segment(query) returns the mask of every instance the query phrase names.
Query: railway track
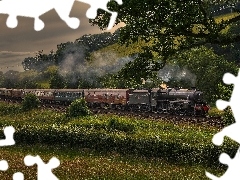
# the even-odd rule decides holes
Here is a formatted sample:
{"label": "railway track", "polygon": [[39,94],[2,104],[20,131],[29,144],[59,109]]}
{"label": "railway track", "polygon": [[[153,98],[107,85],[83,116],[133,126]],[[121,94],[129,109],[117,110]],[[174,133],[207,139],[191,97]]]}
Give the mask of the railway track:
{"label": "railway track", "polygon": [[160,114],[148,112],[139,112],[119,111],[102,109],[91,109],[91,111],[95,114],[111,114],[121,116],[125,116],[138,118],[144,120],[146,119],[150,120],[159,121],[163,121],[172,123],[177,124],[194,124],[202,126],[206,126],[218,127],[216,128],[222,129],[224,126],[224,124],[221,118],[222,117],[209,117],[189,116],[180,116],[168,114]]}
{"label": "railway track", "polygon": [[[144,120],[146,119],[156,121],[164,121],[176,124],[194,124],[202,126],[209,126],[216,127],[220,129],[224,128],[224,124],[221,118],[222,117],[213,117],[187,116],[176,115],[166,114],[161,114],[149,112],[141,112],[127,111],[111,109],[97,108],[90,108],[91,112],[94,114],[105,114],[132,117],[138,118]],[[50,109],[59,112],[66,112],[66,110],[68,106],[57,104],[43,104],[42,103],[41,108],[46,109]],[[21,103],[18,101],[6,101],[9,103]],[[0,101],[2,101],[7,102],[1,99]]]}

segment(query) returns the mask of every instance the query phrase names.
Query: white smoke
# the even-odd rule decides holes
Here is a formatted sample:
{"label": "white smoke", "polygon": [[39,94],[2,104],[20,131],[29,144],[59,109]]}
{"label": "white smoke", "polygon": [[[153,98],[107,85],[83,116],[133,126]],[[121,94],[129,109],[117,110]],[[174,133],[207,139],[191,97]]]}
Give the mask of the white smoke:
{"label": "white smoke", "polygon": [[184,67],[185,68],[180,68],[179,66],[175,65],[165,65],[163,69],[159,70],[158,75],[159,78],[166,82],[170,81],[171,79],[180,80],[184,80],[190,82],[191,82],[191,86],[195,86],[196,84],[196,82],[197,76],[189,71],[188,69]]}
{"label": "white smoke", "polygon": [[78,71],[78,68],[75,66],[78,65],[85,64],[85,51],[83,47],[79,46],[76,44],[71,44],[67,46],[67,47],[63,52],[63,61],[61,61],[61,63],[59,67],[59,73],[65,77],[69,72],[73,72]]}
{"label": "white smoke", "polygon": [[[92,82],[96,80],[96,77],[101,77],[107,74],[117,73],[120,69],[124,67],[125,64],[129,62],[134,60],[135,58],[134,56],[130,56],[119,58],[118,54],[115,53],[110,51],[94,52],[91,57],[91,61],[87,61],[85,58],[85,51],[84,47],[73,43],[64,50],[63,60],[60,65],[59,72],[59,73],[65,77],[66,77],[66,75],[70,73],[75,74],[85,80],[89,82]],[[72,82],[75,82],[77,79],[77,77],[73,77]]]}

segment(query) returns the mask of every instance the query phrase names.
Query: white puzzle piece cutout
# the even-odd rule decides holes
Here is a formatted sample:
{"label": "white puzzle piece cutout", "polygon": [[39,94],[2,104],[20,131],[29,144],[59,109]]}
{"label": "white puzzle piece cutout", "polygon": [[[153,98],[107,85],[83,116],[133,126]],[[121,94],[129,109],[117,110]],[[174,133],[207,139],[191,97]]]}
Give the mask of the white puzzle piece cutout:
{"label": "white puzzle piece cutout", "polygon": [[29,155],[25,157],[24,160],[25,165],[30,166],[34,166],[32,165],[37,164],[37,179],[40,180],[58,180],[58,178],[52,173],[52,169],[56,168],[60,165],[60,161],[55,157],[51,158],[47,164],[45,164],[41,158],[38,155],[34,157],[34,156]]}
{"label": "white puzzle piece cutout", "polygon": [[[0,146],[10,146],[15,144],[15,141],[13,137],[15,130],[12,126],[8,126],[4,128],[4,133],[5,139],[1,140],[0,141]],[[9,168],[8,164],[6,160],[0,160],[0,171],[5,171]]]}
{"label": "white puzzle piece cutout", "polygon": [[221,154],[219,158],[219,161],[223,164],[227,165],[228,167],[227,171],[220,177],[217,177],[207,172],[206,171],[206,176],[211,179],[214,180],[239,180],[240,174],[240,156],[240,150],[239,148],[234,158],[232,159],[230,158],[228,154],[224,153]]}
{"label": "white puzzle piece cutout", "polygon": [[0,171],[6,171],[8,168],[8,164],[6,160],[1,160],[0,163]]}
{"label": "white puzzle piece cutout", "polygon": [[4,132],[5,138],[6,139],[0,140],[0,146],[10,146],[15,144],[15,141],[13,137],[15,130],[12,126],[8,126],[4,128]]}
{"label": "white puzzle piece cutout", "polygon": [[[91,19],[95,19],[97,15],[97,10],[100,9],[101,9],[111,14],[113,16],[111,16],[109,24],[107,30],[109,30],[113,27],[115,22],[118,15],[118,13],[117,12],[113,12],[109,10],[108,11],[107,5],[109,1],[110,3],[110,0],[97,0],[99,1],[93,0],[77,0],[77,1],[85,3],[90,5],[91,6],[86,13],[87,18]],[[120,5],[124,4],[123,3],[122,0],[114,0]]]}
{"label": "white puzzle piece cutout", "polygon": [[[0,14],[7,14],[9,15],[7,19],[6,24],[9,28],[13,28],[17,27],[18,23],[17,17],[20,16],[34,18],[34,30],[38,31],[42,30],[45,26],[43,21],[39,17],[49,11],[53,9],[57,12],[59,16],[69,27],[73,29],[77,29],[80,24],[80,19],[73,17],[69,17],[71,11],[75,0],[60,0],[62,1],[56,0],[0,0]],[[111,0],[78,0],[79,2],[83,2],[88,4],[91,6],[86,14],[88,18],[95,18],[97,14],[97,9],[102,9],[112,14],[107,30],[110,30],[113,26],[116,20],[118,13],[108,10],[107,3]],[[122,4],[122,0],[116,0],[120,6]]]}
{"label": "white puzzle piece cutout", "polygon": [[24,175],[20,172],[16,172],[18,173],[14,173],[13,176],[13,180],[24,180]]}
{"label": "white puzzle piece cutout", "polygon": [[[222,100],[218,100],[216,103],[218,109],[222,110],[230,106],[236,122],[222,129],[221,131],[214,135],[212,141],[215,145],[220,146],[224,142],[224,138],[225,136],[230,138],[240,144],[240,113],[239,109],[240,105],[239,95],[240,89],[240,69],[237,77],[229,73],[227,73],[223,76],[223,80],[225,84],[234,84],[234,86],[231,98],[230,98],[229,102]],[[211,179],[214,180],[227,180],[232,179],[230,180],[240,179],[240,146],[234,158],[232,160],[226,153],[222,153],[219,158],[219,161],[223,164],[229,165],[227,170],[221,177],[217,177],[213,175],[208,172],[206,172],[206,176]]]}

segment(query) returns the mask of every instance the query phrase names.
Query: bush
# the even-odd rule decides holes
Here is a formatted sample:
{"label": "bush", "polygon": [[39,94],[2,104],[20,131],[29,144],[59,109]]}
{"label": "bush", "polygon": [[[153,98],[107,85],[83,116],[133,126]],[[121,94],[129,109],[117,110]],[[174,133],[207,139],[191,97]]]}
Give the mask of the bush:
{"label": "bush", "polygon": [[211,107],[209,111],[208,110],[208,115],[211,117],[222,117],[224,115],[224,111],[220,110],[216,107]]}
{"label": "bush", "polygon": [[231,124],[235,123],[235,119],[233,115],[232,111],[230,107],[229,107],[225,109],[222,117],[224,125],[225,126],[231,125]]}
{"label": "bush", "polygon": [[84,98],[80,98],[82,99],[77,99],[71,103],[72,104],[68,107],[67,112],[67,116],[72,117],[79,117],[86,116],[91,114],[86,102]]}
{"label": "bush", "polygon": [[19,113],[21,113],[21,106],[17,105],[19,104],[14,104],[3,102],[1,102],[0,105],[0,116],[9,115],[13,115]]}
{"label": "bush", "polygon": [[108,123],[107,126],[109,130],[113,130],[122,131],[127,133],[128,132],[134,132],[135,128],[134,124],[131,124],[126,122],[122,122],[117,119],[113,118],[111,118]]}
{"label": "bush", "polygon": [[30,110],[36,108],[40,105],[40,101],[35,94],[30,94],[32,93],[28,94],[24,97],[24,99],[22,103],[22,109],[25,110]]}

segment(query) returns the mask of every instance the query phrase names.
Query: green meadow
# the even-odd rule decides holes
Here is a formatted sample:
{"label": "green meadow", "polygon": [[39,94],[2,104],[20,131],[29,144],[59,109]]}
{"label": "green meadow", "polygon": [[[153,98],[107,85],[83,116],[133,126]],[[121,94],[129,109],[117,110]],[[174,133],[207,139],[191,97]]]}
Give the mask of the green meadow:
{"label": "green meadow", "polygon": [[[39,156],[47,163],[52,157],[56,157],[61,161],[61,165],[52,171],[60,179],[207,179],[204,172],[207,171],[218,176],[224,173],[227,167],[218,162],[219,155],[223,152],[234,155],[238,147],[237,144],[227,139],[222,146],[218,147],[211,142],[212,136],[221,130],[215,127],[195,125],[188,123],[172,123],[163,119],[155,120],[140,118],[134,118],[112,115],[108,114],[104,115],[101,114],[78,118],[68,118],[65,113],[46,109],[37,109],[26,112],[22,111],[20,105],[3,103],[0,103],[0,126],[3,128],[10,125],[14,127],[16,131],[14,137],[17,145],[0,148],[0,153],[1,159],[5,159],[9,164],[9,170],[0,172],[1,179],[11,179],[14,172],[22,172],[26,179],[36,179],[37,165],[30,167],[25,166],[23,160],[26,155]],[[1,139],[4,138],[3,131],[1,131]]]}

